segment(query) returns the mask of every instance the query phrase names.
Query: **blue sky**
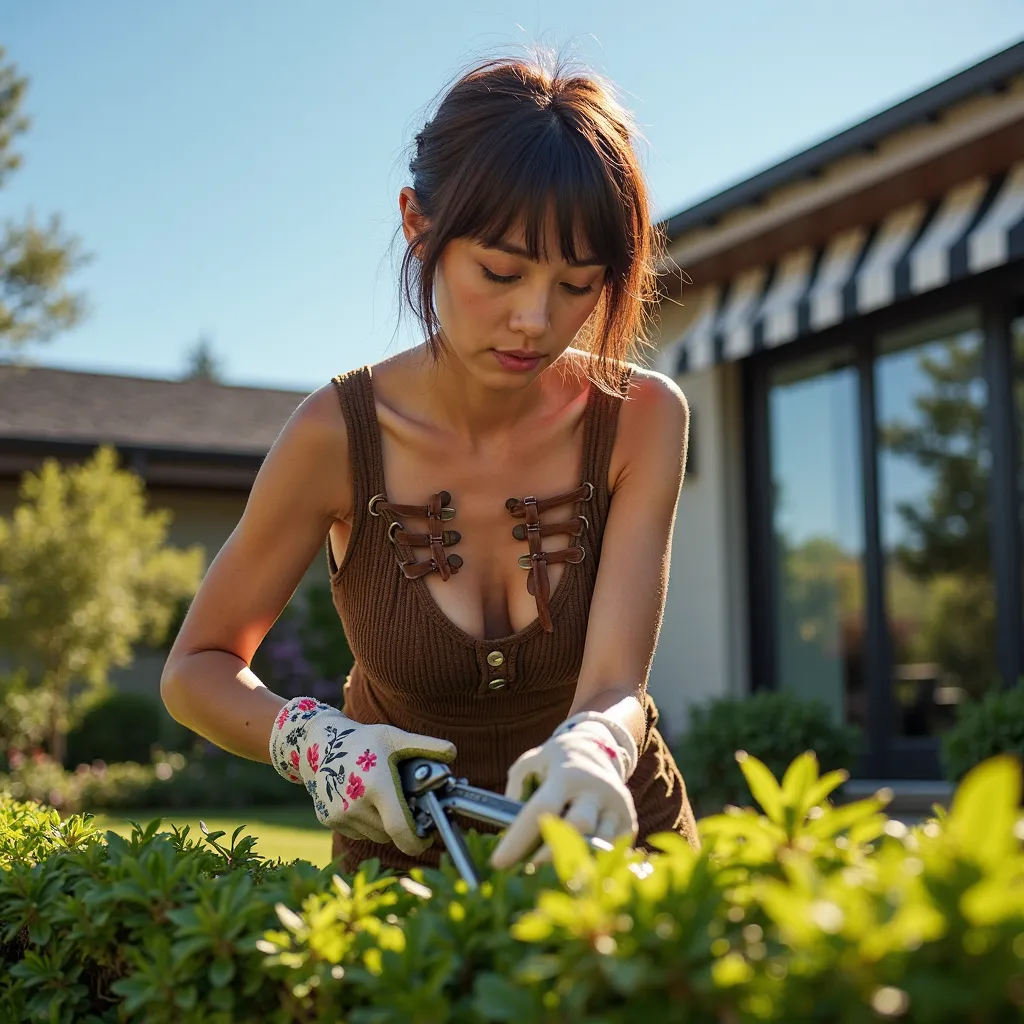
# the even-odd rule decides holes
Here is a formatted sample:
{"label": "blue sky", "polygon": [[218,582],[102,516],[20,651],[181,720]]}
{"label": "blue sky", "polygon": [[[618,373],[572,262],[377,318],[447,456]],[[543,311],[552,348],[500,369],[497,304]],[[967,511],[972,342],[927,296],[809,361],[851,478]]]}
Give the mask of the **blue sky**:
{"label": "blue sky", "polygon": [[74,280],[89,296],[93,312],[84,324],[31,353],[39,363],[174,377],[199,334],[209,334],[231,382],[312,389],[334,374],[414,344],[411,321],[395,336],[395,259],[386,252],[398,225],[397,193],[407,181],[403,157],[438,91],[467,63],[533,42],[572,46],[580,58],[615,81],[643,127],[648,144],[642,150],[658,217],[672,213],[969,65],[1024,37],[1023,0],[864,0],[857,4],[802,0],[741,0],[571,4],[550,0],[361,4],[328,0],[132,3],[125,0],[0,0],[0,44],[30,82],[26,109],[34,124],[18,144],[26,163],[0,194],[0,217],[58,212],[95,258]]}

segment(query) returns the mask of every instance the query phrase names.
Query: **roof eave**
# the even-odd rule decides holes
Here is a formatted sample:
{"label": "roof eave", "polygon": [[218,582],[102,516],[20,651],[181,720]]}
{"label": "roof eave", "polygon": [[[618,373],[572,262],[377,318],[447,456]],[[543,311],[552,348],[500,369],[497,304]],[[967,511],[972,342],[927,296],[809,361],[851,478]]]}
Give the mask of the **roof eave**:
{"label": "roof eave", "polygon": [[940,112],[974,95],[1000,91],[1013,76],[1024,72],[1024,40],[881,112],[670,217],[660,223],[670,242],[687,231],[714,223],[728,212],[739,207],[759,203],[770,191],[792,182],[817,175],[823,168],[854,152],[872,150],[884,138],[914,124],[936,119]]}

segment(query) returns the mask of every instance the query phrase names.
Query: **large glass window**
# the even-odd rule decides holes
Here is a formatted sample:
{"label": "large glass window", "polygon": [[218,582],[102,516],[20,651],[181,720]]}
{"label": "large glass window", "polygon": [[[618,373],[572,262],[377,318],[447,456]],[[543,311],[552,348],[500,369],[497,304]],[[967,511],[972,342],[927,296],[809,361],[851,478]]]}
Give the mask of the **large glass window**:
{"label": "large glass window", "polygon": [[976,313],[966,312],[880,337],[875,363],[880,517],[886,612],[892,652],[893,736],[936,736],[953,721],[957,702],[999,685],[995,648],[995,600],[990,542],[988,486],[991,458],[985,408],[988,395],[982,367],[983,336]]}
{"label": "large glass window", "polygon": [[769,395],[775,595],[776,667],[778,687],[808,698],[819,698],[831,708],[836,721],[849,721],[866,730],[867,712],[862,659],[865,623],[864,548],[858,408],[858,380],[850,352],[840,352],[778,367],[771,375]]}
{"label": "large glass window", "polygon": [[[1020,514],[1020,528],[1024,540],[1024,315],[1014,321],[1011,331],[1014,365],[1014,386],[1017,432],[1017,451],[1019,462],[1017,506]],[[1024,664],[1024,621],[1021,625],[1021,664]],[[1021,578],[1024,582],[1024,562],[1021,563]],[[1024,554],[1024,544],[1022,544],[1022,554]]]}

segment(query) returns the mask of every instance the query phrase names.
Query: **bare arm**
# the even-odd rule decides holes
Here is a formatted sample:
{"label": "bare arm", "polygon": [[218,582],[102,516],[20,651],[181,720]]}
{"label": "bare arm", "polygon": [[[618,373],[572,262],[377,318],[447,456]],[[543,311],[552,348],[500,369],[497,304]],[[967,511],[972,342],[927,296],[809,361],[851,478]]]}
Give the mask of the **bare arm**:
{"label": "bare arm", "polygon": [[659,374],[637,372],[630,400],[621,409],[617,443],[624,446],[624,465],[616,484],[602,544],[600,569],[591,605],[584,659],[570,714],[589,709],[610,714],[631,733],[640,747],[645,734],[645,718],[641,703],[661,625],[668,584],[671,542],[683,475],[688,434],[688,406],[684,395],[672,381]]}
{"label": "bare arm", "polygon": [[352,500],[351,465],[344,419],[332,384],[309,396],[291,417],[261,467],[241,519],[208,570],[168,656],[161,679],[161,696],[170,714],[181,723],[226,750],[251,760],[269,762],[268,742],[275,717],[286,701],[266,688],[249,667],[253,654],[287,603],[326,537],[333,521],[350,519]]}

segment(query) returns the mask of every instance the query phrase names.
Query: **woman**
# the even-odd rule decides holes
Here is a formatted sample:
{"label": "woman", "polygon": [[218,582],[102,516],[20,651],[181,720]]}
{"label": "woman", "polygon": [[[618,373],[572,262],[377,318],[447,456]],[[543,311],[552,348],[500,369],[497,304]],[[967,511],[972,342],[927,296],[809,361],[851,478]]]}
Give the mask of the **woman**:
{"label": "woman", "polygon": [[[397,762],[418,754],[444,760],[470,782],[528,802],[493,852],[492,865],[505,868],[528,856],[540,861],[538,815],[560,813],[583,832],[609,839],[674,830],[699,841],[682,778],[660,734],[646,683],[663,612],[671,536],[685,458],[688,423],[686,400],[671,380],[636,366],[659,254],[629,117],[598,78],[509,58],[483,63],[456,81],[416,140],[411,186],[400,190],[404,294],[424,327],[423,345],[342,375],[304,400],[269,452],[239,524],[213,562],[169,655],[160,689],[174,718],[234,754],[272,764],[285,779],[306,786],[321,822],[335,831],[333,852],[348,872],[372,855],[396,870],[439,861],[440,845],[417,836],[397,778]],[[253,654],[325,540],[334,601],[357,662],[344,686],[343,711],[306,697],[285,701],[267,689],[249,668]]]}

